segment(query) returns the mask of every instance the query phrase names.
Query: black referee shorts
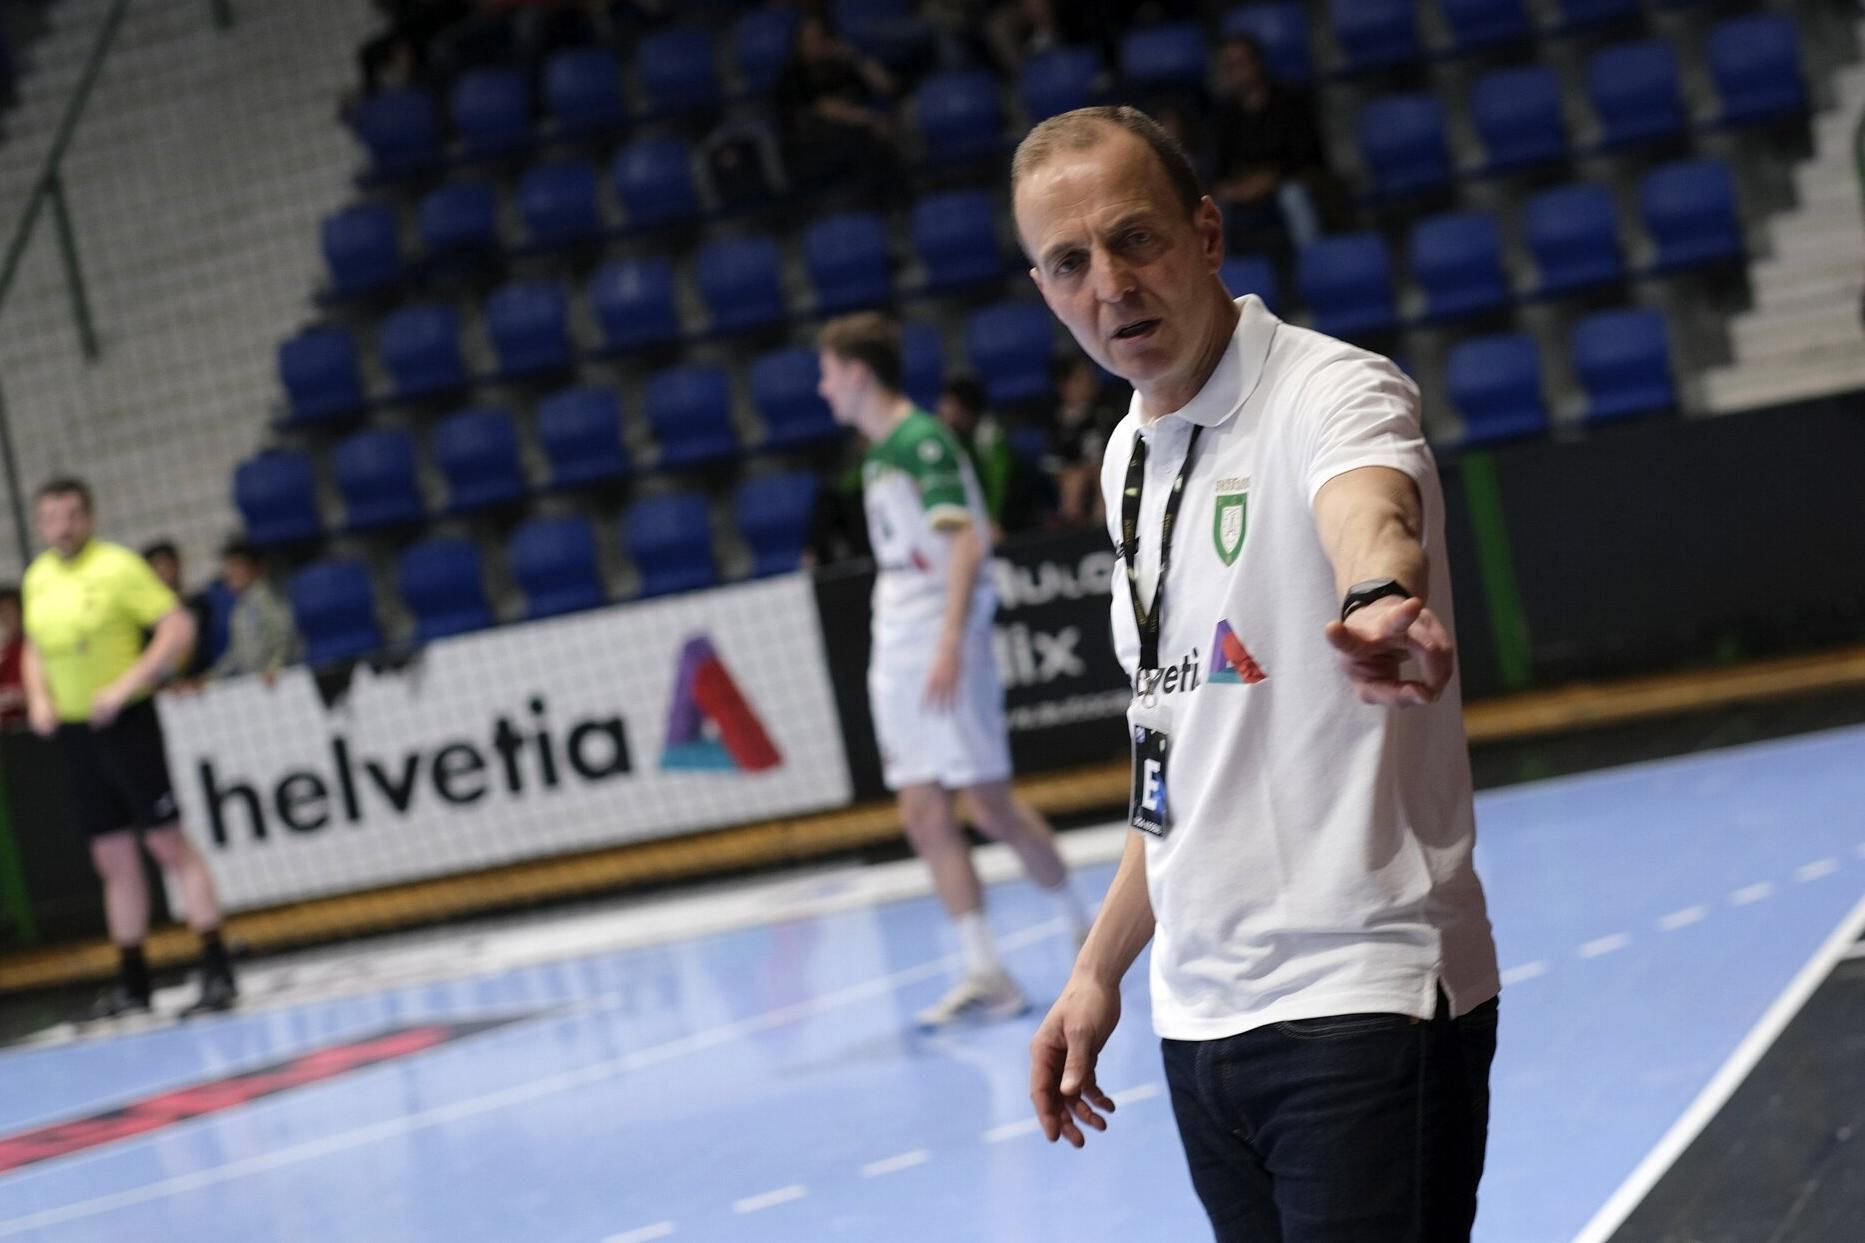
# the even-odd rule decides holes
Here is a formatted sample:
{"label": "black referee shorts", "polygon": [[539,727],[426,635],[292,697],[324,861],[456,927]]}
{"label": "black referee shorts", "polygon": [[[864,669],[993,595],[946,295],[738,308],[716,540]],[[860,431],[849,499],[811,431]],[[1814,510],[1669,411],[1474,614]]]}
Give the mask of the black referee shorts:
{"label": "black referee shorts", "polygon": [[169,774],[157,709],[150,698],[126,706],[112,723],[98,730],[86,723],[62,723],[57,731],[71,802],[81,831],[88,840],[116,832],[161,828],[177,823],[178,811]]}

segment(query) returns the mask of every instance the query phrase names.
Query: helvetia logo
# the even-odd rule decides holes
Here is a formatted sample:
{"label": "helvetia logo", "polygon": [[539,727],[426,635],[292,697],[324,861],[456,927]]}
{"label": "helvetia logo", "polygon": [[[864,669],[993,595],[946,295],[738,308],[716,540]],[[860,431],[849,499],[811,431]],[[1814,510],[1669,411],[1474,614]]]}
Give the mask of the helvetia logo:
{"label": "helvetia logo", "polygon": [[1234,632],[1228,620],[1219,620],[1213,639],[1213,657],[1207,680],[1216,683],[1235,683],[1254,684],[1264,681],[1267,675]]}
{"label": "helvetia logo", "polygon": [[748,703],[707,636],[690,637],[682,649],[673,691],[661,764],[662,770],[686,770],[759,772],[781,766],[782,757],[756,713]]}

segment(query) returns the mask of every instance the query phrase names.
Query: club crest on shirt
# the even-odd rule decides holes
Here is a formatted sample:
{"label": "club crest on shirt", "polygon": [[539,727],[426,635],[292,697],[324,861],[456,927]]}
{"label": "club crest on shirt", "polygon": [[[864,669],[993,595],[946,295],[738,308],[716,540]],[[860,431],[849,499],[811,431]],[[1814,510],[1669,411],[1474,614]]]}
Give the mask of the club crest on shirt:
{"label": "club crest on shirt", "polygon": [[1243,544],[1247,527],[1247,507],[1249,478],[1219,478],[1216,487],[1213,530],[1214,547],[1219,557],[1226,566],[1234,564]]}
{"label": "club crest on shirt", "polygon": [[1228,620],[1220,619],[1217,624],[1212,645],[1213,649],[1208,681],[1215,683],[1232,683],[1255,684],[1264,681],[1267,675],[1235,633]]}

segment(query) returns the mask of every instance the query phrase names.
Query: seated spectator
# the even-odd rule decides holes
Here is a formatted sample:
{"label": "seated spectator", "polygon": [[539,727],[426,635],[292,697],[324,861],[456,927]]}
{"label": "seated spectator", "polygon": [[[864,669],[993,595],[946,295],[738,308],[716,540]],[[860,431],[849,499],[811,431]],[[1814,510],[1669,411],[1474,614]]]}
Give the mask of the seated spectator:
{"label": "seated spectator", "polygon": [[984,386],[972,377],[959,377],[948,381],[942,389],[936,413],[964,450],[978,479],[991,521],[994,542],[1001,542],[1006,528],[1005,513],[1012,489],[1015,463],[1008,439],[1000,422],[987,411]]}
{"label": "seated spectator", "polygon": [[1105,519],[1099,478],[1108,438],[1127,410],[1118,393],[1106,386],[1095,365],[1086,358],[1079,356],[1064,366],[1057,384],[1059,400],[1045,464],[1056,484],[1060,519],[1069,527],[1100,526]]}
{"label": "seated spectator", "polygon": [[375,0],[375,6],[388,20],[388,29],[363,43],[357,52],[365,97],[387,88],[426,85],[435,47],[442,34],[473,17],[475,7],[467,0]]}
{"label": "seated spectator", "polygon": [[26,725],[26,703],[21,665],[24,643],[21,593],[16,585],[0,586],[0,729],[18,729]]}
{"label": "seated spectator", "polygon": [[177,667],[173,675],[176,680],[199,675],[205,667],[206,641],[211,625],[211,604],[205,592],[189,595],[183,588],[183,565],[179,550],[172,540],[160,539],[147,545],[140,553],[159,579],[184,603],[195,623],[195,643],[187,661]]}
{"label": "seated spectator", "polygon": [[228,648],[207,673],[213,679],[256,674],[270,683],[281,669],[299,659],[300,643],[287,601],[265,577],[261,555],[256,547],[240,539],[227,543],[222,554],[222,578],[237,598],[231,618]]}
{"label": "seated spectator", "polygon": [[1250,238],[1279,227],[1298,248],[1317,238],[1322,232],[1316,194],[1327,189],[1326,157],[1310,99],[1301,92],[1273,81],[1266,71],[1262,49],[1252,38],[1237,36],[1223,42],[1220,58],[1221,86],[1216,114],[1213,199],[1225,210],[1231,250],[1249,249]]}
{"label": "seated spectator", "polygon": [[778,85],[777,100],[783,130],[786,165],[792,185],[805,190],[852,182],[860,184],[865,199],[872,204],[884,203],[900,192],[902,183],[892,121],[886,110],[897,89],[888,70],[832,35],[822,18],[807,15],[798,25],[795,52]]}

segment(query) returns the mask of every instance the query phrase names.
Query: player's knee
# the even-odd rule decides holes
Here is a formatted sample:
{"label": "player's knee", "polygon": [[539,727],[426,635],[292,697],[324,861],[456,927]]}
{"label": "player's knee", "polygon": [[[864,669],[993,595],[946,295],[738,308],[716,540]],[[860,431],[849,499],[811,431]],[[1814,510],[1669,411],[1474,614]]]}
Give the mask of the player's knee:
{"label": "player's knee", "polygon": [[166,869],[171,869],[179,865],[187,858],[188,844],[178,828],[167,828],[148,832],[145,837],[148,849],[159,865]]}
{"label": "player's knee", "polygon": [[135,873],[139,867],[134,836],[126,832],[108,834],[91,840],[90,851],[93,865],[99,876],[107,880],[115,879]]}

